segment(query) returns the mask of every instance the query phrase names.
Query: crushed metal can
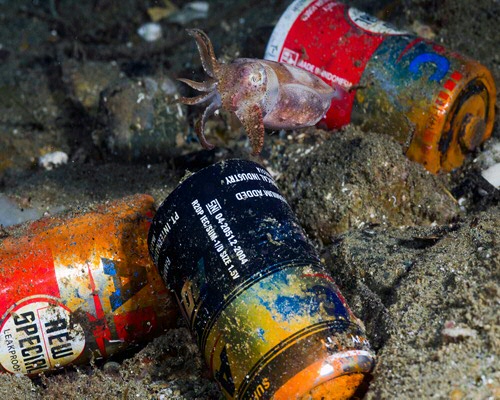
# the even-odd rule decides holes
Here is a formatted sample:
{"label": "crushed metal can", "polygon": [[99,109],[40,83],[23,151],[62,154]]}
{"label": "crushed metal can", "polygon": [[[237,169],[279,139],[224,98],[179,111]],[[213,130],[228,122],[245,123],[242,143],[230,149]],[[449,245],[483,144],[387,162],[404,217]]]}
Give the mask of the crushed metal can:
{"label": "crushed metal can", "polygon": [[201,350],[213,376],[228,399],[274,399],[319,398],[340,399],[349,398],[369,377],[374,364],[374,355],[367,340],[362,323],[352,313],[327,270],[268,172],[257,163],[241,160],[230,160],[207,167],[185,179],[161,204],[151,226],[148,239],[150,254],[168,286],[175,294],[185,318]]}
{"label": "crushed metal can", "polygon": [[91,212],[43,219],[11,229],[7,237],[0,239],[0,372],[34,375],[69,365],[88,363],[93,359],[105,358],[159,335],[175,324],[178,311],[174,300],[148,256],[147,233],[155,211],[153,197],[146,195],[137,195],[98,206]]}
{"label": "crushed metal can", "polygon": [[327,128],[336,129],[352,122],[366,128],[388,133],[400,142],[409,158],[422,164],[431,172],[448,171],[460,166],[468,153],[490,137],[493,129],[496,95],[495,83],[489,70],[478,62],[446,49],[440,45],[400,30],[363,12],[336,1],[328,0],[296,0],[288,8],[277,23],[268,43],[265,55],[266,59],[292,64],[315,74],[331,85],[338,88],[338,96],[334,100],[322,123]]}

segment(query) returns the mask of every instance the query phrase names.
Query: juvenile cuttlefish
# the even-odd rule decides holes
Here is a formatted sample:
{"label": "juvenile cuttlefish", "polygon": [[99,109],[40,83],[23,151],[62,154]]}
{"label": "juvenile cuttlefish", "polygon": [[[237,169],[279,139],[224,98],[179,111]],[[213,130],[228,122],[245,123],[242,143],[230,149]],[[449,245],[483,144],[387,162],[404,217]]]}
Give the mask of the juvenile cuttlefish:
{"label": "juvenile cuttlefish", "polygon": [[264,60],[244,58],[238,59],[229,64],[218,63],[211,41],[205,33],[198,29],[188,29],[188,34],[195,39],[200,55],[203,69],[210,78],[202,82],[182,78],[178,79],[193,88],[204,93],[198,96],[190,98],[183,97],[179,99],[183,104],[192,105],[210,101],[195,129],[201,145],[206,149],[211,149],[215,146],[208,142],[204,134],[205,121],[218,109],[222,108],[235,113],[248,134],[254,155],[261,153],[264,140],[265,128],[276,130],[283,129],[287,130],[315,125],[327,112],[336,93],[336,89],[331,87],[318,77],[304,70],[287,64]]}

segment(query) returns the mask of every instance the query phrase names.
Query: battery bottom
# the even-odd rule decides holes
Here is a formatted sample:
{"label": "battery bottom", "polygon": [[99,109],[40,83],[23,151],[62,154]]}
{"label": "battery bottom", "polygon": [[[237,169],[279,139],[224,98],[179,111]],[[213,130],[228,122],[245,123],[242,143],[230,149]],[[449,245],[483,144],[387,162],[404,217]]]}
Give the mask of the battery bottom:
{"label": "battery bottom", "polygon": [[301,371],[289,380],[274,394],[273,400],[297,399],[298,400],[314,400],[319,399],[341,400],[351,398],[362,384],[373,367],[374,363],[374,359],[372,354],[366,351],[358,350],[352,350],[339,353],[329,357],[324,360],[313,363]]}
{"label": "battery bottom", "polygon": [[355,373],[353,374],[344,375],[330,380],[314,388],[305,394],[301,396],[301,400],[324,399],[339,400],[350,399],[354,394],[367,375],[360,373]]}

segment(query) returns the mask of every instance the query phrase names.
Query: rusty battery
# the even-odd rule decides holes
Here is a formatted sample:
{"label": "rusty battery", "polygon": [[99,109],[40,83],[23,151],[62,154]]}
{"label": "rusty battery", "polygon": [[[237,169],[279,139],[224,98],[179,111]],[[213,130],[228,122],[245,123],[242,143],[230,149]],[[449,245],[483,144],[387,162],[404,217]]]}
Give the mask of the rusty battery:
{"label": "rusty battery", "polygon": [[151,227],[148,240],[151,256],[169,287],[174,291],[182,311],[204,356],[211,373],[228,399],[348,399],[368,377],[375,362],[361,321],[353,315],[326,268],[321,262],[270,174],[258,164],[243,160],[230,160],[207,167],[188,177],[169,195],[159,208]]}
{"label": "rusty battery", "polygon": [[87,363],[92,359],[105,358],[159,335],[176,322],[177,308],[156,269],[149,259],[147,247],[147,232],[155,212],[153,198],[147,195],[137,195],[120,200],[97,206],[90,212],[47,218],[9,230],[9,235],[0,240],[0,371],[33,375],[69,365]]}
{"label": "rusty battery", "polygon": [[401,143],[407,156],[424,165],[430,172],[449,171],[461,165],[468,154],[491,136],[494,120],[496,89],[492,76],[488,69],[476,61],[447,49],[440,45],[398,29],[363,12],[333,0],[296,0],[288,8],[279,20],[268,43],[265,58],[295,65],[319,76],[338,89],[338,94],[321,124],[333,130],[352,122],[365,128],[389,134]]}

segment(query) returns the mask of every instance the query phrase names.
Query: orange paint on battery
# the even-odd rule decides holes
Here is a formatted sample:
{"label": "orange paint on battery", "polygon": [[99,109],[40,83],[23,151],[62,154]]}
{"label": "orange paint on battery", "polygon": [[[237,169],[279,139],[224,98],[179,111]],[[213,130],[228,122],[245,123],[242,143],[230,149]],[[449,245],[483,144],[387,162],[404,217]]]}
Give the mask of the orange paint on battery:
{"label": "orange paint on battery", "polygon": [[153,199],[146,195],[138,195],[99,206],[87,213],[44,219],[9,230],[10,235],[0,241],[0,370],[14,373],[35,374],[71,364],[88,363],[91,358],[107,357],[131,346],[159,335],[175,323],[176,308],[155,267],[149,260],[147,245],[147,234],[154,212]]}

